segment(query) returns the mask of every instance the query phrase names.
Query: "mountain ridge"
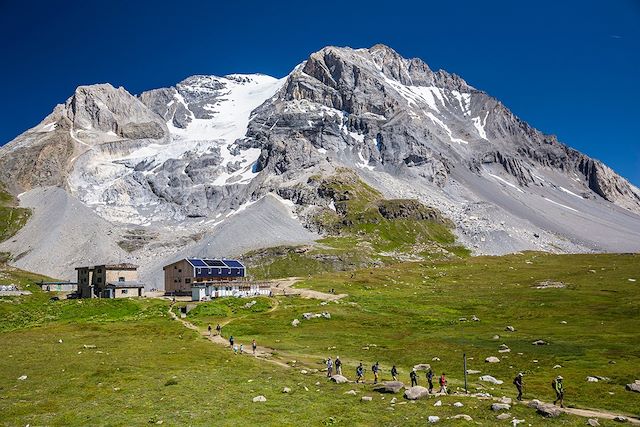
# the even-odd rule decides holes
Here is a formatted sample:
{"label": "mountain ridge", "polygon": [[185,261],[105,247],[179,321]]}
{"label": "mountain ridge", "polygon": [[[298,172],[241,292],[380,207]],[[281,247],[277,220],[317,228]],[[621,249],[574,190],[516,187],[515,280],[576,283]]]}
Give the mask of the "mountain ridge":
{"label": "mountain ridge", "polygon": [[[602,163],[529,126],[495,98],[467,84],[461,77],[442,70],[432,71],[422,59],[405,59],[388,46],[376,45],[366,50],[326,46],[295,67],[290,74],[279,80],[262,74],[188,77],[172,87],[152,89],[135,96],[111,85],[81,86],[40,123],[0,149],[0,178],[14,194],[52,186],[60,188],[121,231],[139,226],[187,237],[193,234],[211,235],[229,215],[247,215],[243,208],[272,193],[304,225],[309,228],[318,212],[331,208],[334,201],[309,182],[311,176],[331,176],[342,168],[352,169],[363,180],[390,199],[414,198],[441,211],[456,224],[458,238],[477,253],[502,253],[528,249],[567,252],[640,250],[640,190]],[[117,255],[145,260],[145,246],[134,253]]]}

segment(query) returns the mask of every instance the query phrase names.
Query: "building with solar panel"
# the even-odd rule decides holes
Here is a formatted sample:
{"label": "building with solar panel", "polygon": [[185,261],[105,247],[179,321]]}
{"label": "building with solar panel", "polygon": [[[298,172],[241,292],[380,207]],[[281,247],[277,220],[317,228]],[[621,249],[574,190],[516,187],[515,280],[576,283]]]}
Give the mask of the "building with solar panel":
{"label": "building with solar panel", "polygon": [[198,301],[213,298],[228,296],[234,296],[239,297],[257,295],[268,295],[270,289],[267,285],[248,282],[246,275],[246,267],[240,261],[232,259],[185,258],[163,267],[165,279],[165,293],[169,295],[192,295],[192,299]]}

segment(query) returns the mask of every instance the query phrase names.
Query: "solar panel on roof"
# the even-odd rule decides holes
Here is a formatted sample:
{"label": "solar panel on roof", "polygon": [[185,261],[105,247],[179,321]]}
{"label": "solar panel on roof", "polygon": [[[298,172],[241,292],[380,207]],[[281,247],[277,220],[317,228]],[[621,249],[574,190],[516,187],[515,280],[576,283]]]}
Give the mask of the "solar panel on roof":
{"label": "solar panel on roof", "polygon": [[207,259],[202,260],[209,266],[216,267],[223,267],[227,266],[221,261],[219,260]]}
{"label": "solar panel on roof", "polygon": [[193,266],[198,267],[205,267],[208,265],[200,259],[188,259],[188,260]]}
{"label": "solar panel on roof", "polygon": [[244,267],[239,261],[233,260],[223,260],[224,264],[225,264],[230,267],[238,268],[242,268]]}

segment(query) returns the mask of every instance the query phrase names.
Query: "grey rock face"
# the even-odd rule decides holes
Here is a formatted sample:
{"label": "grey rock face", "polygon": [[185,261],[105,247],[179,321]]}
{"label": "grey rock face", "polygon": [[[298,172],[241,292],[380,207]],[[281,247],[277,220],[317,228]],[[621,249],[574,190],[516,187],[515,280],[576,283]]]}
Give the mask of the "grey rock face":
{"label": "grey rock face", "polygon": [[[512,114],[503,104],[451,73],[431,70],[422,60],[403,58],[387,46],[377,45],[367,49],[327,47],[313,54],[281,81],[261,75],[193,76],[171,87],[151,90],[134,97],[122,88],[100,85],[79,87],[67,102],[58,106],[43,122],[0,149],[0,178],[15,193],[42,186],[59,186],[113,224],[178,227],[192,220],[203,221],[204,235],[227,216],[272,192],[292,203],[301,223],[317,209],[329,207],[329,197],[308,184],[309,177],[330,175],[343,166],[357,171],[361,178],[390,198],[416,199],[441,211],[456,224],[459,240],[479,253],[499,254],[527,249],[558,251],[640,251],[640,191],[606,166],[558,142],[554,136],[542,134]],[[408,205],[397,211],[380,206],[382,214],[393,218],[420,215],[429,218],[429,212],[418,211]]]}

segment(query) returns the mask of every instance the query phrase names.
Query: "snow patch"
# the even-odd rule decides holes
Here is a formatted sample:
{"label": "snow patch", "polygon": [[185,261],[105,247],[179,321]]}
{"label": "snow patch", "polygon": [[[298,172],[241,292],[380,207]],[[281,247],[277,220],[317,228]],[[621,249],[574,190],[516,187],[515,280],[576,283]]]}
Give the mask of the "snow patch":
{"label": "snow patch", "polygon": [[485,130],[486,122],[489,112],[487,112],[483,120],[482,118],[481,120],[480,116],[472,118],[472,120],[473,124],[481,138],[486,140],[488,141]]}
{"label": "snow patch", "polygon": [[435,123],[437,124],[444,129],[447,133],[449,137],[452,142],[456,142],[460,144],[468,144],[468,142],[462,139],[453,137],[452,132],[444,122],[443,122],[430,112],[426,112],[425,114]]}
{"label": "snow patch", "polygon": [[565,188],[560,186],[560,190],[577,198],[582,199],[583,199],[583,197]]}
{"label": "snow patch", "polygon": [[543,199],[551,203],[564,208],[578,213],[579,211],[575,209],[560,203],[550,199],[543,197]]}
{"label": "snow patch", "polygon": [[470,116],[471,113],[470,108],[471,95],[468,93],[461,93],[456,90],[452,90],[451,92],[454,97],[458,100],[461,110],[465,116]]}

